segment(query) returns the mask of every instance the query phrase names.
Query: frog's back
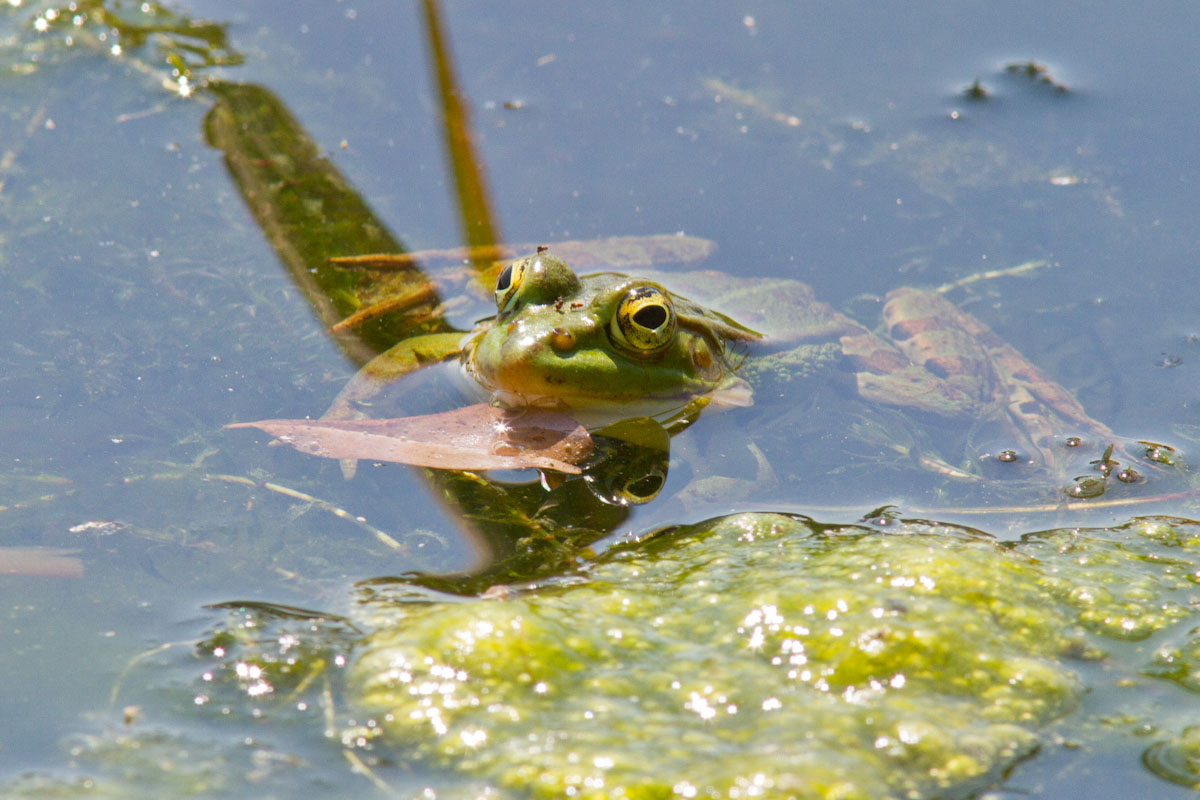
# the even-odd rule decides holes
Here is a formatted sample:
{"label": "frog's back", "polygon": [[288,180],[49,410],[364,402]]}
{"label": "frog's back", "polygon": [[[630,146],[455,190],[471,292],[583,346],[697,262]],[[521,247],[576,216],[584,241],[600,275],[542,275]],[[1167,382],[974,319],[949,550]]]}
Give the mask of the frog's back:
{"label": "frog's back", "polygon": [[797,343],[836,340],[842,336],[860,334],[863,329],[829,305],[816,299],[809,285],[791,279],[754,277],[738,278],[713,270],[680,273],[654,273],[644,276],[678,290],[679,294],[710,307],[763,334],[765,344],[773,348],[793,345]]}

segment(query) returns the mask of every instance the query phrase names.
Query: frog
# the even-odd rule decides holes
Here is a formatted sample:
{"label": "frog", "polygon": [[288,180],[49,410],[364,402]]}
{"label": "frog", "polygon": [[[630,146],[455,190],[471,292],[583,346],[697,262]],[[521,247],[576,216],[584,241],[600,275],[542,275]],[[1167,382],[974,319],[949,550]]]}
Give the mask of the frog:
{"label": "frog", "polygon": [[752,403],[752,388],[738,374],[734,346],[762,339],[762,334],[717,311],[672,292],[651,278],[603,271],[580,277],[562,260],[547,252],[513,261],[502,269],[495,282],[496,316],[475,330],[461,345],[462,370],[496,402],[511,406],[554,406],[578,415],[618,413],[623,416],[657,413],[698,396],[732,407]]}
{"label": "frog", "polygon": [[[1114,438],[1110,429],[1092,418],[1068,392],[982,323],[933,291],[905,287],[891,291],[882,304],[883,331],[878,333],[816,298],[808,284],[785,278],[734,278],[714,270],[662,274],[643,269],[638,275],[604,271],[580,275],[546,248],[508,263],[499,270],[493,289],[497,312],[466,333],[438,333],[406,339],[366,364],[331,405],[325,419],[347,419],[370,415],[375,396],[385,387],[430,362],[455,361],[462,384],[478,399],[508,407],[545,407],[560,410],[597,427],[616,418],[647,415],[678,419],[691,404],[726,409],[753,405],[756,386],[785,384],[819,374],[866,403],[973,424],[984,420],[1000,428],[1011,445],[994,455],[1014,454],[1048,471],[1059,467],[1065,442],[1083,435],[1098,442]],[[977,476],[941,459],[925,457],[921,464],[948,475],[969,479]],[[704,304],[670,289],[668,285],[707,290],[720,300]],[[760,451],[752,447],[760,480],[769,475]]]}

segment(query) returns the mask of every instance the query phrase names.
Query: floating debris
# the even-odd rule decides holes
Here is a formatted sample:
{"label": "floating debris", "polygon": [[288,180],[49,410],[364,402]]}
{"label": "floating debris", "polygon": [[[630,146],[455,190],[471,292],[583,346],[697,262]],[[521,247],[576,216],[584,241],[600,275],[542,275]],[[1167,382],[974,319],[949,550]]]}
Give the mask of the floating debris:
{"label": "floating debris", "polygon": [[1031,79],[1048,86],[1061,93],[1069,91],[1066,85],[1056,80],[1050,75],[1047,67],[1044,64],[1031,60],[1022,62],[1013,62],[1005,65],[1005,71],[1011,74],[1024,75]]}

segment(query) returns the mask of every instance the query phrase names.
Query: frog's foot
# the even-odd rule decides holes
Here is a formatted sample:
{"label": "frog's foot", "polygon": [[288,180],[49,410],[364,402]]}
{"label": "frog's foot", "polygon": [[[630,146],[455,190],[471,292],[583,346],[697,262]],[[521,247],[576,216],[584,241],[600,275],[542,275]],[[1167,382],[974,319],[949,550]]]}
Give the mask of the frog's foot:
{"label": "frog's foot", "polygon": [[904,288],[890,292],[882,313],[892,339],[909,360],[958,388],[971,398],[976,414],[985,414],[989,408],[998,410],[1014,433],[1026,441],[1019,444],[1049,468],[1057,467],[1063,443],[1070,436],[1086,435],[1099,441],[1115,439],[1111,429],[1090,417],[1075,398],[981,322],[933,292]]}
{"label": "frog's foot", "polygon": [[[322,416],[321,420],[356,420],[370,417],[369,409],[376,398],[393,382],[419,369],[457,356],[463,333],[454,332],[423,335],[406,339],[369,361],[343,388]],[[356,461],[352,459],[341,459],[341,470],[345,479],[350,480],[356,472]]]}

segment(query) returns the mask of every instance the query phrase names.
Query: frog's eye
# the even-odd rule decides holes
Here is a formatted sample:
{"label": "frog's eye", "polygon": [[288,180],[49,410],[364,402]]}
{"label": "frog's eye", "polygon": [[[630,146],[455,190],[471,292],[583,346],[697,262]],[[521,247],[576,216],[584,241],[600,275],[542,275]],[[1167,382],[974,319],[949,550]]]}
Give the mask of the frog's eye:
{"label": "frog's eye", "polygon": [[494,291],[499,317],[504,318],[528,306],[547,305],[575,295],[580,289],[580,280],[565,262],[543,251],[539,251],[537,255],[515,260],[505,267],[497,277]]}
{"label": "frog's eye", "polygon": [[663,290],[650,286],[632,288],[621,300],[611,323],[611,329],[614,339],[634,351],[644,354],[651,354],[666,347],[673,339],[677,325],[676,314],[669,296]]}
{"label": "frog's eye", "polygon": [[521,288],[524,282],[529,265],[529,259],[520,259],[507,265],[498,276],[494,288],[496,303],[499,314],[503,315],[515,309],[518,303]]}
{"label": "frog's eye", "polygon": [[658,495],[665,483],[666,476],[663,469],[654,468],[645,474],[627,482],[618,488],[614,494],[618,498],[621,505],[638,505],[647,503]]}

